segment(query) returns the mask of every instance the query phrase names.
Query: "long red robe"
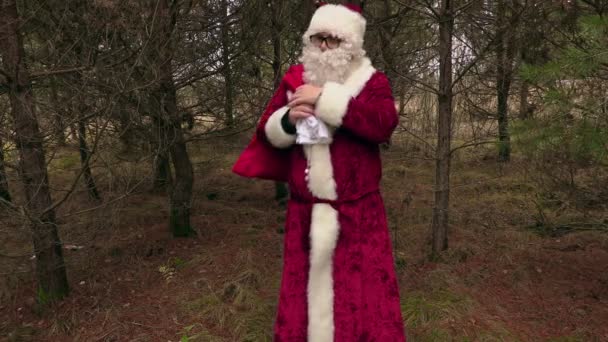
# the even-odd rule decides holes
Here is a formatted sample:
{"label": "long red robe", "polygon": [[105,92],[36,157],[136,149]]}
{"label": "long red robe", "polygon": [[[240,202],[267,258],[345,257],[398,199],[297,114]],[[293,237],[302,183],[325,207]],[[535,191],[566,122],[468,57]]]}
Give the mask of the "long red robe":
{"label": "long red robe", "polygon": [[275,324],[275,341],[345,342],[366,341],[391,342],[405,340],[398,290],[384,206],[379,191],[381,172],[381,162],[378,144],[388,140],[398,122],[398,118],[389,82],[384,74],[375,70],[366,58],[343,84],[327,82],[315,108],[315,115],[332,127],[333,139],[331,145],[295,146],[295,137],[284,132],[279,120],[287,109],[287,92],[293,91],[302,84],[303,66],[291,66],[263,114],[254,137],[235,165],[233,171],[240,175],[288,182],[291,196],[288,204],[284,245],[284,262],[277,318]]}

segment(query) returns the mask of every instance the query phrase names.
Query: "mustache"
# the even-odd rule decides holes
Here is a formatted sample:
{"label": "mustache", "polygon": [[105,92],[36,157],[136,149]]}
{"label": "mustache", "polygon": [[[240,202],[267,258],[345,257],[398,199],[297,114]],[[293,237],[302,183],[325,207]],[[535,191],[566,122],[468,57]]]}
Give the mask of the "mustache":
{"label": "mustache", "polygon": [[304,79],[306,83],[312,84],[318,86],[322,86],[329,81],[343,83],[346,79],[355,60],[365,55],[364,49],[352,47],[352,44],[345,43],[334,49],[328,49],[324,51],[310,44],[305,44],[302,50],[302,53],[299,59],[304,66]]}

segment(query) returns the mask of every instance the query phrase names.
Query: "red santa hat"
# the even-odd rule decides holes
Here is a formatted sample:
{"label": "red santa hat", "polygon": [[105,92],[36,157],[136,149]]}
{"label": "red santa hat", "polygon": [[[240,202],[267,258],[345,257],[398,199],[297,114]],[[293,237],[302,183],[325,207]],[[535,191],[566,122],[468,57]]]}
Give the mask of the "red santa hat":
{"label": "red santa hat", "polygon": [[330,33],[352,44],[357,47],[362,47],[366,26],[366,20],[362,15],[362,11],[360,7],[352,4],[338,5],[320,3],[312,18],[308,28],[304,35],[305,42],[312,35],[322,32]]}

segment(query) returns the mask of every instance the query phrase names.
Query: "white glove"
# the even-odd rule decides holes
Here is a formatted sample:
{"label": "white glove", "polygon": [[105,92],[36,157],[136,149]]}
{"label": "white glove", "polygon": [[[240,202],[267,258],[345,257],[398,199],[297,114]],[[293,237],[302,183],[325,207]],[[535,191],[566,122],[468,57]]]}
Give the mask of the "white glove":
{"label": "white glove", "polygon": [[[307,144],[329,144],[332,140],[327,126],[324,122],[313,116],[311,116],[305,119],[301,119],[296,122],[296,143],[304,145]],[[287,92],[288,101],[290,101],[293,95],[291,91]]]}
{"label": "white glove", "polygon": [[324,122],[313,116],[310,116],[305,119],[301,119],[296,122],[296,144],[327,144],[331,143],[332,139],[331,139],[327,125]]}

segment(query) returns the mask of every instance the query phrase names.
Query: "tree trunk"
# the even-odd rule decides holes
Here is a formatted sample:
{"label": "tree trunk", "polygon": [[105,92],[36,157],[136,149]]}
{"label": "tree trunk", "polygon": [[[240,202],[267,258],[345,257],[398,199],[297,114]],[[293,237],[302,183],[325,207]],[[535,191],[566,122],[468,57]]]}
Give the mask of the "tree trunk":
{"label": "tree trunk", "polygon": [[151,142],[155,148],[153,164],[154,169],[153,184],[153,192],[166,192],[170,195],[174,180],[170,164],[170,145],[172,144],[170,119],[166,110],[166,95],[167,87],[163,68],[171,68],[170,46],[171,28],[171,18],[168,1],[175,0],[161,0],[158,4],[158,11],[154,12],[155,18],[150,17],[150,22],[154,23],[154,28],[152,41],[147,52],[147,72],[142,77],[142,81],[153,84],[147,102],[147,109],[152,117],[154,133]]}
{"label": "tree trunk", "polygon": [[78,133],[76,132],[78,131],[76,125],[73,123],[72,122],[69,126],[71,138],[77,140]]}
{"label": "tree trunk", "polygon": [[452,80],[452,41],[454,21],[452,0],[442,0],[439,21],[439,59],[440,67],[438,101],[438,128],[436,156],[435,199],[432,220],[432,256],[436,257],[439,252],[448,248],[448,220],[450,181],[451,135],[453,95]]}
{"label": "tree trunk", "polygon": [[[101,200],[101,197],[95,183],[90,166],[91,152],[87,145],[86,136],[87,122],[84,113],[88,111],[87,105],[84,98],[81,96],[75,100],[76,104],[72,107],[75,112],[75,117],[78,119],[77,124],[77,135],[83,180],[89,197],[97,201]],[[86,62],[86,59],[81,42],[77,42],[72,45],[75,53],[79,61]],[[73,78],[74,83],[78,85],[83,89],[87,86],[81,74],[75,74]],[[67,43],[71,43],[70,39]]]}
{"label": "tree trunk", "polygon": [[[397,76],[395,72],[395,61],[394,50],[391,43],[394,37],[392,20],[386,20],[383,24],[379,26],[378,31],[381,44],[381,51],[383,59],[385,62],[385,72],[388,79],[393,88],[393,93],[401,93],[401,89],[400,89]],[[391,0],[384,0],[383,7],[384,12],[383,14],[384,18],[389,18],[392,14]],[[388,149],[392,142],[392,136],[387,142],[380,145],[384,148]],[[363,7],[363,1],[355,2],[359,6]]]}
{"label": "tree trunk", "polygon": [[282,26],[280,20],[281,9],[283,2],[282,0],[268,0],[267,3],[270,8],[271,12],[271,35],[273,47],[273,59],[272,63],[273,73],[273,86],[275,91],[278,88],[281,81],[281,66],[282,62],[281,45],[281,36]]}
{"label": "tree trunk", "polygon": [[[273,46],[273,59],[272,63],[273,73],[273,87],[275,91],[278,88],[281,81],[282,70],[281,69],[282,60],[281,47],[281,36],[282,26],[280,22],[280,15],[283,2],[282,0],[268,0],[267,3],[271,11],[271,34]],[[287,186],[284,182],[275,182],[275,200],[281,203],[285,202],[290,194]]]}
{"label": "tree trunk", "polygon": [[187,237],[194,234],[190,220],[193,183],[193,170],[185,142],[183,138],[181,126],[179,121],[175,120],[172,128],[175,137],[175,141],[171,146],[171,156],[176,174],[176,180],[171,192],[170,204],[171,208],[170,215],[170,228],[174,237]]}
{"label": "tree trunk", "polygon": [[[378,27],[379,41],[380,39],[382,56],[385,63],[386,75],[390,82],[394,85],[396,84],[397,78],[394,71],[395,65],[394,50],[391,43],[394,37],[393,33],[393,25],[391,20],[386,20],[383,24]],[[391,1],[389,0],[383,0],[383,18],[390,18],[392,14]]]}
{"label": "tree trunk", "polygon": [[312,16],[318,7],[320,2],[322,1],[319,0],[308,0],[310,1],[305,1],[301,2],[302,6],[303,7],[299,7],[302,9],[302,13],[301,18],[304,18],[298,23],[302,26],[299,27],[300,32],[305,32],[309,26],[310,20]]}
{"label": "tree trunk", "polygon": [[63,119],[61,114],[62,112],[60,106],[57,89],[57,85],[53,82],[51,85],[51,99],[54,109],[53,120],[53,124],[54,134],[58,145],[64,147],[66,146],[66,138],[64,128],[65,130]]}
{"label": "tree trunk", "polygon": [[20,176],[23,184],[27,214],[31,219],[31,225],[36,262],[36,271],[38,283],[37,299],[42,304],[65,297],[69,290],[62,250],[62,244],[59,238],[54,210],[50,210],[52,203],[49,187],[44,148],[42,143],[43,138],[40,132],[36,116],[33,95],[28,73],[25,63],[23,43],[18,30],[18,15],[15,0],[0,0],[0,51],[2,55],[4,70],[7,74],[8,82],[8,92],[11,105],[15,131],[15,143],[20,155]]}
{"label": "tree trunk", "polygon": [[91,171],[90,164],[91,152],[88,147],[86,140],[86,123],[83,114],[86,110],[86,106],[81,103],[77,109],[78,113],[77,114],[79,119],[78,122],[78,135],[79,149],[82,171],[83,169],[83,179],[89,195],[92,199],[100,201],[101,197],[97,188]]}
{"label": "tree trunk", "polygon": [[506,14],[507,16],[504,0],[498,0],[496,13],[497,17],[496,42],[497,68],[497,80],[496,84],[497,90],[497,109],[499,144],[498,160],[502,162],[508,162],[510,159],[510,153],[511,149],[510,142],[510,136],[508,126],[508,103],[510,88],[512,80],[512,65],[514,56],[511,29],[507,25]]}
{"label": "tree trunk", "polygon": [[[167,123],[161,108],[162,104],[161,102],[162,94],[159,94],[160,89],[157,85],[155,90],[153,88],[149,101],[150,111],[152,118],[154,131],[151,140],[152,145],[155,149],[153,163],[154,170],[153,181],[153,186],[152,190],[155,192],[168,192],[173,182],[172,171],[171,171],[168,146],[170,142],[168,135]],[[155,61],[157,57],[151,60]],[[154,66],[149,67],[154,68]]]}
{"label": "tree trunk", "polygon": [[401,90],[398,96],[399,98],[399,103],[398,108],[399,106],[399,111],[398,113],[400,117],[404,115],[405,114],[406,98],[406,94],[404,90]]}
{"label": "tree trunk", "polygon": [[174,237],[186,237],[194,234],[190,221],[190,213],[193,183],[193,168],[189,156],[183,134],[180,117],[177,108],[176,92],[171,65],[173,56],[172,32],[174,31],[177,13],[176,3],[172,2],[170,7],[168,0],[160,0],[158,13],[159,19],[159,31],[157,67],[159,78],[159,83],[155,92],[159,107],[158,107],[168,139],[168,146],[175,172],[175,180],[170,193],[170,220],[169,225]]}
{"label": "tree trunk", "polygon": [[169,188],[173,182],[169,159],[169,154],[166,150],[166,139],[161,139],[163,140],[157,142],[157,150],[154,159],[153,191],[158,192],[166,192]]}
{"label": "tree trunk", "polygon": [[168,146],[170,142],[168,135],[168,124],[163,116],[161,105],[162,105],[161,101],[162,95],[157,93],[160,89],[157,85],[157,89],[152,92],[150,102],[154,131],[152,141],[153,146],[155,146],[153,165],[154,169],[153,182],[153,191],[158,192],[165,192],[169,190],[173,182],[172,172],[170,166],[169,153]]}
{"label": "tree trunk", "polygon": [[119,123],[119,130],[118,137],[122,145],[122,152],[126,154],[131,153],[134,148],[136,144],[135,137],[135,129],[134,129],[130,113],[126,107],[124,101],[119,99],[117,102],[115,110],[116,110],[115,115],[118,119]]}
{"label": "tree trunk", "polygon": [[530,114],[529,110],[530,110],[528,103],[529,88],[529,84],[525,80],[521,80],[519,96],[520,105],[519,108],[519,117],[521,120],[525,120],[529,118],[530,118]]}
{"label": "tree trunk", "polygon": [[222,55],[223,71],[225,90],[225,99],[224,103],[225,119],[225,123],[227,127],[234,127],[233,95],[234,89],[230,56],[230,41],[229,30],[230,26],[229,9],[228,4],[230,0],[222,0],[222,15],[224,16],[221,28]]}
{"label": "tree trunk", "polygon": [[11,202],[11,197],[8,185],[8,181],[4,164],[4,145],[2,140],[0,137],[0,207],[2,207],[2,201]]}

